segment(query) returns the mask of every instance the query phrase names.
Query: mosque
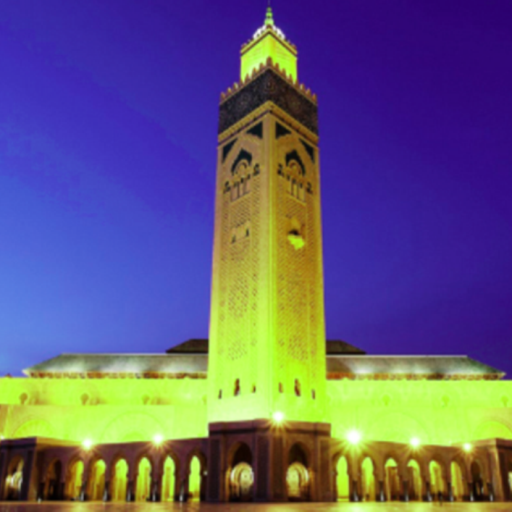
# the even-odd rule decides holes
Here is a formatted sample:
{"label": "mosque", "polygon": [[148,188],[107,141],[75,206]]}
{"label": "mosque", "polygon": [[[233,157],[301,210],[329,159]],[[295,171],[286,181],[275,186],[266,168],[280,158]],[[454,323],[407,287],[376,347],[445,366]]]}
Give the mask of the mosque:
{"label": "mosque", "polygon": [[263,26],[241,48],[241,79],[220,96],[210,332],[209,339],[191,339],[161,354],[63,354],[24,370],[25,378],[0,378],[0,500],[161,501],[350,501],[433,500],[442,495],[447,501],[512,500],[512,383],[498,370],[465,356],[373,356],[343,341],[326,341],[324,319],[317,97],[297,79],[297,49],[275,25],[270,7]]}

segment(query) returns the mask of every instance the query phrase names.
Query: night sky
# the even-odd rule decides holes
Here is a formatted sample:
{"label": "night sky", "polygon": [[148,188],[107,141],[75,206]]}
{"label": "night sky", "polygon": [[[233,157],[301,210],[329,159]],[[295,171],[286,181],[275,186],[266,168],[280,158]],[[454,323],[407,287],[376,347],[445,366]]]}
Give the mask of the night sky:
{"label": "night sky", "polygon": [[[2,0],[0,11],[0,374],[19,375],[22,369],[63,352],[161,352],[185,339],[208,336],[217,123],[219,95],[239,77],[239,49],[263,23],[266,0],[198,0]],[[327,338],[345,340],[375,354],[467,354],[512,374],[512,7],[510,0],[320,0],[312,1],[272,0],[276,23],[299,49],[299,78],[319,96]]]}

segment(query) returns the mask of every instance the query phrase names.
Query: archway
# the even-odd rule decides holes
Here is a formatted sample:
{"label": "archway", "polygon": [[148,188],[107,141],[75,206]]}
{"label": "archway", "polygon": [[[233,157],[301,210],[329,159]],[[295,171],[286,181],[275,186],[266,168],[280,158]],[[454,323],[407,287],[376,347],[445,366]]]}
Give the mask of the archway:
{"label": "archway", "polygon": [[138,473],[136,483],[135,501],[146,501],[150,499],[151,487],[151,471],[152,467],[150,462],[147,457],[143,457],[140,461],[138,465]]}
{"label": "archway", "polygon": [[474,460],[471,465],[472,486],[474,499],[477,501],[482,501],[485,499],[485,495],[483,475],[482,469],[479,461]]}
{"label": "archway", "polygon": [[23,480],[23,469],[24,463],[23,458],[17,457],[10,462],[4,484],[4,491],[3,496],[5,500],[19,500],[21,496],[21,492]]}
{"label": "archway", "polygon": [[400,481],[398,471],[398,466],[396,462],[393,458],[389,458],[386,462],[384,469],[385,481],[385,493],[387,501],[396,501],[400,499]]}
{"label": "archway", "polygon": [[201,487],[201,464],[197,456],[194,456],[191,460],[190,464],[189,483],[189,501],[200,501]]}
{"label": "archway", "polygon": [[366,457],[363,461],[361,467],[361,496],[362,500],[367,501],[376,501],[375,469],[372,459],[370,457]]}
{"label": "archway", "polygon": [[67,474],[65,486],[65,498],[69,500],[77,500],[80,496],[82,488],[82,483],[84,468],[84,464],[82,460],[75,460],[69,467]]}
{"label": "archway", "polygon": [[252,467],[252,454],[249,446],[243,443],[235,450],[229,472],[229,491],[230,501],[251,501],[253,498],[253,491],[254,477]]}
{"label": "archway", "polygon": [[122,502],[126,501],[127,489],[127,480],[129,468],[127,461],[123,457],[116,462],[116,463],[113,469],[111,493],[111,497],[112,501],[117,502]]}
{"label": "archway", "polygon": [[102,500],[105,488],[105,474],[106,466],[105,462],[101,459],[96,460],[92,466],[90,476],[88,490],[88,496],[91,501],[98,501]]}
{"label": "archway", "polygon": [[164,465],[164,470],[162,480],[162,495],[161,497],[162,501],[175,501],[175,497],[176,493],[175,488],[175,484],[176,466],[172,457],[167,455]]}
{"label": "archway", "polygon": [[451,476],[452,493],[454,501],[463,501],[465,493],[464,487],[464,483],[461,468],[458,462],[452,461],[450,470]]}
{"label": "archway", "polygon": [[347,460],[345,456],[340,456],[337,463],[336,468],[336,481],[337,501],[349,501],[350,497],[350,489],[348,469],[348,464]]}
{"label": "archway", "polygon": [[422,492],[421,471],[420,467],[417,461],[412,458],[408,463],[407,467],[408,483],[408,493],[410,501],[421,501],[422,497]]}
{"label": "archway", "polygon": [[446,489],[445,482],[443,478],[442,468],[440,464],[436,461],[432,460],[429,466],[430,486],[430,490],[433,501],[440,496],[441,493],[444,498],[446,494]]}
{"label": "archway", "polygon": [[291,501],[309,501],[309,486],[310,482],[308,468],[308,463],[306,455],[304,451],[299,444],[294,444],[290,449],[288,461],[289,464],[287,472],[286,479],[288,498]]}
{"label": "archway", "polygon": [[62,463],[58,460],[56,460],[51,463],[46,472],[44,494],[44,499],[49,500],[57,500],[61,498],[60,486],[62,473]]}

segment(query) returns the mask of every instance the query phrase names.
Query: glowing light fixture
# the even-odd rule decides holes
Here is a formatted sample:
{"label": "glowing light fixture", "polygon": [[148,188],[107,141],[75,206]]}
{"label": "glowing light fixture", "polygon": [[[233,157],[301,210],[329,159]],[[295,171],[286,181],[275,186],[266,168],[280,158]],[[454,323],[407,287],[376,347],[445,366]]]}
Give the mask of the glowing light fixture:
{"label": "glowing light fixture", "polygon": [[466,452],[470,452],[472,449],[472,445],[469,443],[464,443],[463,448]]}
{"label": "glowing light fixture", "polygon": [[156,434],[153,439],[154,444],[156,445],[160,445],[163,441],[163,436],[160,434]]}
{"label": "glowing light fixture", "polygon": [[273,415],[273,418],[277,423],[281,423],[284,419],[284,413],[280,411],[276,411]]}
{"label": "glowing light fixture", "polygon": [[411,446],[415,448],[419,447],[421,443],[419,438],[415,437],[413,437],[410,441]]}
{"label": "glowing light fixture", "polygon": [[356,445],[360,442],[362,438],[361,433],[356,430],[350,430],[347,435],[347,439],[351,444]]}
{"label": "glowing light fixture", "polygon": [[89,439],[85,439],[82,444],[83,448],[87,450],[91,449],[91,448],[93,444],[91,440]]}

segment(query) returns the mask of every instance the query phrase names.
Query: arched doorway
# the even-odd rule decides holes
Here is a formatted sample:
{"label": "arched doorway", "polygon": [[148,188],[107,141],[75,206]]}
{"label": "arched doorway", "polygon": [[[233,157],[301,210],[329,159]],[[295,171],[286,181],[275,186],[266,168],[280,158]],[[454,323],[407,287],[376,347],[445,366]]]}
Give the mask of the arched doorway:
{"label": "arched doorway", "polygon": [[143,457],[140,461],[138,465],[138,471],[136,483],[135,501],[141,502],[142,501],[147,501],[150,499],[151,487],[151,473],[152,467],[150,462],[147,457]]}
{"label": "arched doorway", "polygon": [[23,458],[17,457],[10,462],[4,484],[4,491],[3,496],[5,500],[19,500],[21,496],[22,485],[23,481],[23,469],[24,463]]}
{"label": "arched doorway", "polygon": [[57,500],[61,498],[61,493],[60,488],[62,472],[62,463],[58,460],[56,460],[51,463],[46,472],[44,494],[44,499],[49,500]]}
{"label": "arched doorway", "polygon": [[457,461],[452,461],[450,469],[451,477],[452,493],[454,501],[463,501],[465,494],[464,484],[461,467]]}
{"label": "arched doorway", "polygon": [[162,501],[175,501],[176,492],[175,487],[176,466],[174,461],[171,456],[167,456],[164,463],[164,468],[162,480]]}
{"label": "arched doorway", "polygon": [[123,458],[120,458],[114,466],[113,471],[111,489],[111,497],[112,501],[117,502],[122,502],[126,501],[127,489],[127,480],[129,468],[127,461]]}
{"label": "arched doorway", "polygon": [[288,498],[291,501],[309,501],[309,484],[310,484],[308,468],[308,463],[306,455],[304,451],[299,444],[296,444],[291,447],[289,454],[288,467],[286,479]]}
{"label": "arched doorway", "polygon": [[436,461],[434,460],[430,462],[429,468],[430,484],[430,488],[431,496],[433,500],[437,499],[441,494],[444,498],[446,495],[446,488],[442,472],[442,466]]}
{"label": "arched doorway", "polygon": [[190,462],[189,484],[188,491],[189,494],[188,499],[190,501],[200,501],[201,497],[201,464],[199,459],[197,456],[193,456]]}
{"label": "arched doorway", "polygon": [[365,501],[376,501],[375,469],[373,461],[370,457],[366,457],[363,461],[361,467],[361,499]]}
{"label": "arched doorway", "polygon": [[229,470],[229,491],[230,501],[252,501],[253,497],[253,492],[254,476],[252,468],[252,454],[248,445],[242,442],[235,452]]}
{"label": "arched doorway", "polygon": [[398,471],[398,466],[396,462],[393,458],[389,458],[386,462],[384,467],[385,481],[385,485],[384,487],[386,499],[388,501],[396,501],[400,500],[400,481]]}
{"label": "arched doorway", "polygon": [[484,482],[483,477],[483,472],[479,461],[474,460],[471,465],[472,486],[473,490],[473,494],[475,501],[483,501],[485,498]]}
{"label": "arched doorway", "polygon": [[75,460],[69,467],[67,474],[65,488],[65,498],[68,500],[78,500],[82,489],[82,483],[84,468],[84,464],[82,460]]}
{"label": "arched doorway", "polygon": [[94,461],[91,470],[88,488],[88,496],[91,501],[98,501],[102,500],[105,488],[105,474],[106,466],[105,462],[101,459]]}
{"label": "arched doorway", "polygon": [[350,489],[348,469],[348,464],[347,460],[345,456],[340,456],[337,463],[336,468],[336,481],[337,501],[349,501],[350,497]]}
{"label": "arched doorway", "polygon": [[420,467],[417,461],[412,458],[408,463],[407,467],[408,483],[408,493],[410,501],[421,501],[422,497],[422,492],[421,471]]}

